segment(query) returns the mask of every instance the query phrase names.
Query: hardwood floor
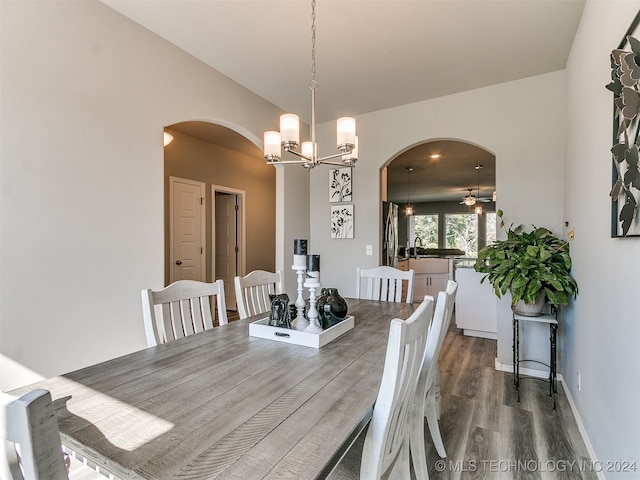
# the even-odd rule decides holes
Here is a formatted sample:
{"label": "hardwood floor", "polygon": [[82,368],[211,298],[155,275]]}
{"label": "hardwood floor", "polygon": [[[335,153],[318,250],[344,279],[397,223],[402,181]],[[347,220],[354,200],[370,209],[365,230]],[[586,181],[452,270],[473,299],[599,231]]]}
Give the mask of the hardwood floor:
{"label": "hardwood floor", "polygon": [[[439,359],[441,377],[442,411],[440,426],[447,454],[444,460],[438,456],[425,423],[427,462],[430,480],[469,480],[474,479],[497,480],[598,480],[562,386],[558,383],[557,410],[553,410],[548,383],[541,379],[521,376],[519,404],[513,384],[513,374],[495,370],[496,341],[465,336],[455,326],[455,318],[451,318],[451,325],[444,342]],[[235,312],[228,311],[230,321],[237,319]],[[344,461],[359,462],[359,458],[348,458]],[[345,470],[358,472],[358,466]],[[338,475],[330,478],[343,478]]]}
{"label": "hardwood floor", "polygon": [[446,459],[440,459],[427,432],[426,451],[430,479],[490,479],[538,479],[542,480],[563,479],[597,479],[562,386],[558,385],[557,410],[553,410],[548,384],[544,380],[521,376],[519,404],[513,384],[513,374],[495,371],[496,341],[464,336],[455,327],[455,319],[451,319],[453,327],[447,334],[440,356],[442,407],[440,426],[447,454]]}

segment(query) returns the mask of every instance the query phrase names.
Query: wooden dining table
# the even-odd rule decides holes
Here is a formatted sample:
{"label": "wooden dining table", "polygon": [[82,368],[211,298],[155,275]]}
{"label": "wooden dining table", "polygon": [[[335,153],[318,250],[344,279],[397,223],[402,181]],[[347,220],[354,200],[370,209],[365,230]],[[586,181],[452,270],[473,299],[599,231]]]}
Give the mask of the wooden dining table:
{"label": "wooden dining table", "polygon": [[64,445],[120,479],[251,479],[304,480],[325,477],[370,418],[382,375],[390,320],[395,317],[405,319],[414,311],[410,304],[347,299],[356,327],[320,349],[249,336],[248,324],[266,315],[237,321],[164,344],[142,350],[34,384],[11,393],[19,394],[38,387],[51,391]]}

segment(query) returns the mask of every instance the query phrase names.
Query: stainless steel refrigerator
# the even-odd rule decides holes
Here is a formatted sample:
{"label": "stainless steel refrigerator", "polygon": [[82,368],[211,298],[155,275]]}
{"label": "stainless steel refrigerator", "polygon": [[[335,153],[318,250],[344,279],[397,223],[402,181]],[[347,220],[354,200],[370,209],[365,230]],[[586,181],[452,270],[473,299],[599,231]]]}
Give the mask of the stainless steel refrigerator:
{"label": "stainless steel refrigerator", "polygon": [[382,250],[382,264],[395,267],[397,266],[398,234],[398,205],[391,202],[384,201],[382,204]]}

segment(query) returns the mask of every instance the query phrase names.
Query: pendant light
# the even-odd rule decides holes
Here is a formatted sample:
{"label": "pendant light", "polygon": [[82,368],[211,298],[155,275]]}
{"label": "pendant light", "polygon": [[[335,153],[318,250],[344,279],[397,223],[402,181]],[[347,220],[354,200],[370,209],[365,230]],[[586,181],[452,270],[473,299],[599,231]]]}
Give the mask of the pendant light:
{"label": "pendant light", "polygon": [[477,204],[474,210],[475,214],[479,215],[483,214],[483,208],[480,204],[480,195],[479,191],[480,185],[480,170],[484,167],[481,165],[476,165],[475,168],[477,171],[478,184],[477,191]]}
{"label": "pendant light", "polygon": [[406,168],[408,172],[408,200],[407,205],[405,209],[405,213],[408,217],[414,214],[414,210],[411,204],[411,172],[413,171],[413,167],[406,167]]}

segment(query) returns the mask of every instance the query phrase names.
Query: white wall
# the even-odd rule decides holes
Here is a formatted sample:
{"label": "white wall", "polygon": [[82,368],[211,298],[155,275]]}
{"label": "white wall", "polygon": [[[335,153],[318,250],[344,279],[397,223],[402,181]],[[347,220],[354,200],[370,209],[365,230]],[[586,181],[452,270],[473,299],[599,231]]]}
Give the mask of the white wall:
{"label": "white wall", "polygon": [[[90,0],[79,2],[1,2],[1,95],[0,314],[0,388],[6,390],[45,377],[56,375],[145,347],[140,300],[140,289],[163,287],[163,126],[187,120],[206,120],[230,126],[260,146],[263,130],[276,127],[280,110],[99,2]],[[286,221],[296,223],[298,211],[290,211]],[[307,205],[307,198],[299,198],[299,209]]]}
{"label": "white wall", "polygon": [[[354,170],[355,238],[351,240],[331,239],[329,229],[328,170],[318,167],[311,174],[311,241],[314,252],[321,254],[321,276],[324,287],[337,287],[344,296],[353,296],[355,292],[355,271],[358,266],[369,267],[379,265],[380,233],[380,193],[379,184],[380,168],[404,150],[416,144],[435,139],[459,139],[478,145],[496,154],[497,207],[504,210],[507,222],[543,225],[562,234],[562,200],[564,141],[564,72],[561,71],[364,115],[357,118],[360,157]],[[508,301],[502,301],[499,316],[498,360],[503,363],[511,365],[511,312]],[[319,144],[334,145],[334,125],[322,124]],[[537,335],[525,348],[535,351],[549,347],[543,331],[540,342]],[[365,256],[366,244],[373,244],[374,256]]]}
{"label": "white wall", "polygon": [[[640,387],[638,369],[640,355],[640,238],[610,239],[610,215],[611,163],[613,94],[604,88],[610,81],[610,54],[618,45],[640,7],[640,1],[612,1],[587,1],[566,71],[567,89],[567,145],[564,194],[565,217],[575,231],[575,239],[571,245],[574,264],[574,274],[579,284],[580,294],[574,308],[566,312],[560,338],[563,355],[562,372],[599,458],[602,462],[637,461],[640,468],[640,418],[638,414]],[[607,478],[639,478],[640,472],[630,473],[607,472]],[[581,372],[582,388],[577,390],[577,371]]]}

